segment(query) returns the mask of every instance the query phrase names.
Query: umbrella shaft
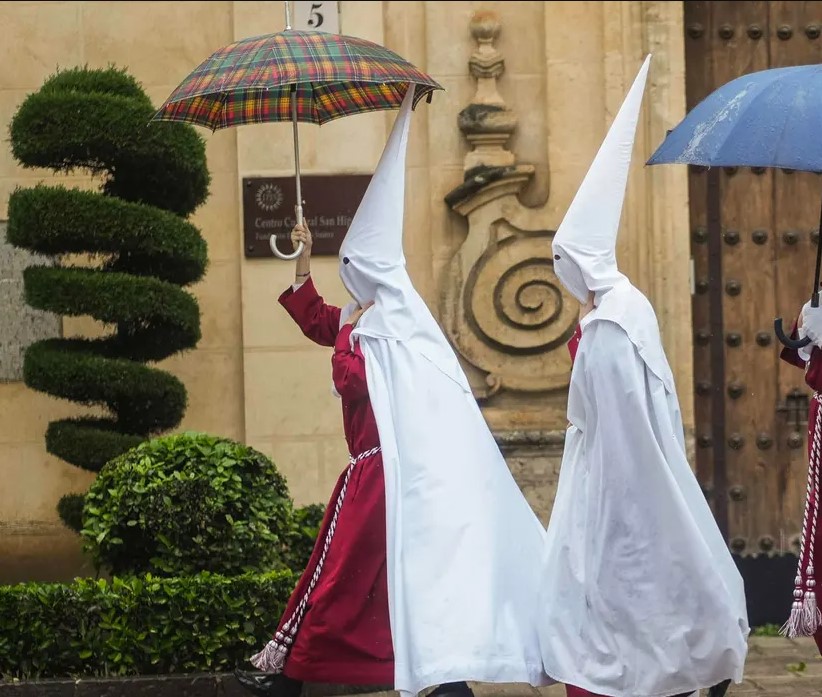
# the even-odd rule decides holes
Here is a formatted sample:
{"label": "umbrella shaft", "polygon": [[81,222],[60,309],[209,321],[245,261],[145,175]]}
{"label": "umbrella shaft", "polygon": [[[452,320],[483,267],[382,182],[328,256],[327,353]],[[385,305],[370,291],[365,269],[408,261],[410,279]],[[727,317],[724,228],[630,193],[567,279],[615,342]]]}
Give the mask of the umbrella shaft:
{"label": "umbrella shaft", "polygon": [[295,166],[296,188],[296,201],[295,212],[297,224],[303,224],[303,205],[301,190],[300,157],[299,146],[297,106],[297,89],[295,84],[291,89],[291,104],[293,131]]}
{"label": "umbrella shaft", "polygon": [[288,31],[291,30],[291,23],[290,2],[287,0],[283,3],[285,4],[285,11],[286,25],[285,29]]}

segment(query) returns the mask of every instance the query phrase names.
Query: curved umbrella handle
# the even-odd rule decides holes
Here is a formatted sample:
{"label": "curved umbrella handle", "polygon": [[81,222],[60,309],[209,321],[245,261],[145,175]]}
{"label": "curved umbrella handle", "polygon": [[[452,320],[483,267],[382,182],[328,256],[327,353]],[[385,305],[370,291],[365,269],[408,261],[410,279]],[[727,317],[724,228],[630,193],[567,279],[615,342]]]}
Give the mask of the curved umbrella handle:
{"label": "curved umbrella handle", "polygon": [[[302,253],[304,249],[304,243],[300,242],[293,253],[287,254],[280,251],[277,245],[276,235],[272,234],[269,239],[269,245],[273,254],[279,258],[287,261],[297,259]],[[301,203],[295,206],[296,223],[301,225],[303,222],[303,208]],[[297,188],[298,201],[301,201],[301,195],[299,177],[298,173]]]}
{"label": "curved umbrella handle", "polygon": [[279,250],[277,244],[276,235],[272,234],[269,239],[269,245],[271,250],[274,255],[283,260],[293,260],[298,258],[302,253],[304,249],[304,245],[301,241],[298,245],[296,250],[292,254],[287,254]]}
{"label": "curved umbrella handle", "polygon": [[783,326],[783,322],[782,318],[776,318],[774,321],[774,330],[777,337],[782,344],[788,348],[795,350],[805,347],[811,343],[811,339],[807,337],[795,340],[790,338],[784,333]]}

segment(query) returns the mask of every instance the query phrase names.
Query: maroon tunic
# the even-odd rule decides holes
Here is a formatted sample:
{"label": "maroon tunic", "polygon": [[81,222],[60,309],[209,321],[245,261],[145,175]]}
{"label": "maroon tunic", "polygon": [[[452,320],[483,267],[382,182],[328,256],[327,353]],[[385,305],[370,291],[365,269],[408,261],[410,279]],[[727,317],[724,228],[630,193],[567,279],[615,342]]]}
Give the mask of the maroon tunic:
{"label": "maroon tunic", "polygon": [[[810,359],[807,364],[800,356],[798,351],[785,347],[781,353],[781,359],[804,370],[806,384],[816,393],[822,393],[822,351],[814,345],[811,349]],[[799,560],[802,568],[807,568],[811,554],[815,570],[817,593],[817,602],[822,601],[822,520],[820,520],[817,527],[815,540],[807,540],[804,558]],[[810,460],[816,422],[820,407],[818,399],[811,399],[808,422],[808,456]],[[817,491],[810,491],[806,505],[807,511],[812,511],[816,502]],[[822,626],[813,636],[822,655]],[[797,339],[797,328],[796,323],[793,328],[792,337]]]}
{"label": "maroon tunic", "polygon": [[[288,603],[277,631],[291,619],[308,593],[307,604],[285,662],[284,675],[297,680],[347,684],[393,684],[394,673],[393,650],[389,619],[386,562],[386,528],[385,495],[381,453],[377,453],[358,460],[343,471],[333,492],[309,563]],[[320,345],[335,347],[331,362],[333,382],[341,398],[345,436],[352,459],[379,446],[378,431],[368,395],[364,358],[358,344],[350,345],[352,327],[348,324],[339,330],[340,308],[326,305],[310,279],[295,291],[289,288],[278,299],[307,337]],[[336,526],[331,530],[336,511]]]}

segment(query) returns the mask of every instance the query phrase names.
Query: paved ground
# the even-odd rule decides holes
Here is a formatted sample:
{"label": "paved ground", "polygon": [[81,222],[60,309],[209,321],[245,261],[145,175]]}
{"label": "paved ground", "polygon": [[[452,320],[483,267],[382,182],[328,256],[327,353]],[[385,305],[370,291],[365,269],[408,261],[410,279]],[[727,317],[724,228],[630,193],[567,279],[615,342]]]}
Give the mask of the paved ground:
{"label": "paved ground", "polygon": [[800,641],[777,638],[753,637],[750,643],[749,656],[746,668],[746,679],[743,685],[732,687],[728,697],[817,697],[822,696],[822,659],[819,655],[815,643],[810,639],[804,639]]}
{"label": "paved ground", "polygon": [[[746,667],[746,680],[740,685],[731,687],[727,697],[822,697],[822,661],[812,639],[790,640],[779,637],[751,637],[749,655]],[[516,685],[474,685],[475,697],[564,697],[566,691],[561,686],[539,689]],[[371,693],[386,697],[395,693]]]}

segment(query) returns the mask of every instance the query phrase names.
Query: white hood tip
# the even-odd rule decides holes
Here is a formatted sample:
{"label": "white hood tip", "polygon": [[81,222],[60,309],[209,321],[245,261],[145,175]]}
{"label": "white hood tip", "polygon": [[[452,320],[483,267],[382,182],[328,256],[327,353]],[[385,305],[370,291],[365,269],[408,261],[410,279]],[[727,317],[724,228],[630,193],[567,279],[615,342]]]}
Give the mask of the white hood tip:
{"label": "white hood tip", "polygon": [[645,59],[583,181],[553,239],[553,249],[555,273],[569,292],[582,302],[587,299],[588,291],[606,291],[622,278],[616,263],[616,244],[639,116],[651,59],[649,54]]}
{"label": "white hood tip", "polygon": [[406,151],[414,98],[415,86],[410,84],[403,101],[376,169],[351,223],[340,249],[340,261],[345,258],[361,260],[366,257],[382,265],[404,262],[402,247],[404,204]]}

